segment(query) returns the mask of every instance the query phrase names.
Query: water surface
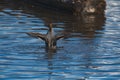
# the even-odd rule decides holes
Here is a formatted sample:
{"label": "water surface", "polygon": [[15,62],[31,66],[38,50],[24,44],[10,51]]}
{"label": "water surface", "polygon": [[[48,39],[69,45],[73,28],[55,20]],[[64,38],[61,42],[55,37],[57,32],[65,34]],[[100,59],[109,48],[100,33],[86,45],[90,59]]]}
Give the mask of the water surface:
{"label": "water surface", "polygon": [[[42,8],[35,7],[32,5],[22,2],[16,3],[18,2],[6,2],[5,0],[1,0],[0,5],[0,80],[119,80],[120,78],[120,16],[119,18],[120,10],[120,1],[118,0],[107,0],[107,8],[104,15],[95,16],[91,15],[87,16],[77,17],[69,15],[66,13],[62,13],[49,10],[46,10]],[[48,28],[49,23],[53,23],[53,30],[54,28],[56,34],[60,34],[65,35],[65,38],[59,40],[57,44],[57,48],[56,52],[48,51],[46,50],[44,41],[40,39],[36,39],[31,37],[26,34],[26,32],[39,32],[43,34],[47,34]]]}

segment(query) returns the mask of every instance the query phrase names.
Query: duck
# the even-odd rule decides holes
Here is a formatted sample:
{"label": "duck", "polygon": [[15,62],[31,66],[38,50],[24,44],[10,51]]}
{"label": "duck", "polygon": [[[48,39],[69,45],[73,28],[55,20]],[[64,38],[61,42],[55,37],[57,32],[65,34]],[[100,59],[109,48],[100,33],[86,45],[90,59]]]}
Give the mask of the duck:
{"label": "duck", "polygon": [[43,34],[36,32],[27,32],[28,35],[35,38],[42,39],[44,42],[45,40],[46,48],[49,49],[56,49],[57,45],[57,41],[65,36],[61,35],[55,35],[54,32],[53,27],[52,29],[53,25],[51,22],[49,25],[49,28],[47,34]]}

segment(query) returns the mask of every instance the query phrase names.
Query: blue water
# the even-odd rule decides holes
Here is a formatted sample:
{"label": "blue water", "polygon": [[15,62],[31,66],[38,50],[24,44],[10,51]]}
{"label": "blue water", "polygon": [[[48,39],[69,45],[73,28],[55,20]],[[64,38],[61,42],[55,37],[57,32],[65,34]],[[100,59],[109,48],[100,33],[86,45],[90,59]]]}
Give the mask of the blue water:
{"label": "blue water", "polygon": [[[37,8],[33,6],[20,2],[19,3],[7,2],[3,0],[1,0],[0,5],[0,80],[120,80],[120,15],[120,1],[118,0],[107,0],[107,7],[105,13],[105,15],[101,16],[83,16],[82,18],[72,16],[65,13],[61,13],[43,9]],[[48,51],[46,50],[44,41],[40,39],[36,39],[31,37],[26,34],[26,32],[39,32],[45,34],[47,33],[49,23],[53,23],[53,30],[54,28],[56,34],[62,34],[66,36],[65,38],[59,40],[57,44],[57,48],[56,52]],[[23,4],[22,6],[20,5]]]}

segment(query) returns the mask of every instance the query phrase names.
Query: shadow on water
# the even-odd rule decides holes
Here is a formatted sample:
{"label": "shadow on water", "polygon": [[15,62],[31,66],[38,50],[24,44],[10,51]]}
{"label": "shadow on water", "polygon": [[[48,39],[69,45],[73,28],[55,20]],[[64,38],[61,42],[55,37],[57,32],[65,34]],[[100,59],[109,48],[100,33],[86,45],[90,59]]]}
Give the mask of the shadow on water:
{"label": "shadow on water", "polygon": [[[104,29],[103,27],[105,23],[105,19],[106,20],[104,15],[85,15],[77,16],[73,16],[70,14],[58,12],[53,11],[44,9],[45,8],[35,7],[34,5],[28,4],[25,3],[21,1],[21,2],[19,1],[15,2],[14,0],[10,1],[11,0],[6,0],[9,1],[7,5],[6,6],[12,9],[19,10],[17,9],[22,10],[24,10],[21,12],[26,13],[36,16],[38,18],[42,19],[45,25],[45,26],[50,27],[48,26],[51,22],[54,26],[53,28],[57,29],[58,28],[63,29],[58,32],[60,32],[59,34],[65,35],[64,40],[68,40],[70,38],[82,38],[93,39],[98,36],[100,37],[100,36],[96,34],[99,33],[99,30],[103,30]],[[52,71],[54,67],[54,62],[53,64],[52,60],[54,56],[56,52],[57,54],[56,50],[55,52],[53,51],[47,51],[48,49],[46,51],[47,53],[46,54],[48,61],[48,69],[50,70],[48,74],[49,75],[49,79],[47,80],[52,80],[50,76],[54,76],[53,71]],[[85,54],[84,57],[86,59],[86,63],[84,65],[86,69],[87,69],[92,66],[90,66],[92,62],[89,54]],[[40,29],[42,28],[38,28],[36,29],[34,29],[34,31],[38,29],[39,30]],[[87,80],[85,79],[79,79],[82,80]],[[84,78],[86,78],[89,76],[87,75],[85,76],[88,76]],[[58,33],[57,31],[56,29],[56,33]],[[31,30],[31,27],[30,28]]]}
{"label": "shadow on water", "polygon": [[47,26],[51,23],[55,25],[56,27],[60,27],[64,29],[63,34],[72,35],[72,33],[78,33],[82,34],[82,36],[90,38],[93,38],[97,36],[95,36],[96,32],[96,31],[105,29],[103,27],[105,23],[106,17],[105,19],[105,15],[87,15],[75,16],[71,15],[71,12],[70,14],[67,12],[60,12],[62,11],[57,12],[53,10],[43,8],[35,6],[36,5],[26,4],[26,2],[22,2],[22,1],[18,3],[18,0],[16,3],[16,0],[15,1],[13,0],[12,2],[10,1],[8,5],[10,7],[14,9],[22,9],[24,14],[25,13],[26,13],[34,15],[39,18],[43,20],[45,25]]}

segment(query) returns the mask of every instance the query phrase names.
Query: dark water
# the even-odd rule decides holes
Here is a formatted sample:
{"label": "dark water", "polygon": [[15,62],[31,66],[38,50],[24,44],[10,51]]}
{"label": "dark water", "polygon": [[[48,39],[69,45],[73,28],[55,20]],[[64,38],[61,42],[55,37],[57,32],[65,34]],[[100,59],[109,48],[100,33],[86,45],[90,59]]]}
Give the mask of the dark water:
{"label": "dark water", "polygon": [[[3,0],[1,0],[0,5],[0,80],[119,80],[120,78],[120,15],[120,1],[118,0],[107,0],[107,11],[106,9],[105,15],[95,16],[90,15],[88,16],[77,17],[69,15],[65,13],[61,13],[43,9],[32,6],[31,5],[20,2],[7,2]],[[48,26],[49,23],[53,23],[53,30],[54,28],[56,34],[61,34],[66,36],[66,37],[58,41],[57,45],[57,49],[56,52],[48,51],[46,51],[44,41],[33,38],[32,38],[25,33],[28,32],[40,32],[44,34],[46,34]]]}

